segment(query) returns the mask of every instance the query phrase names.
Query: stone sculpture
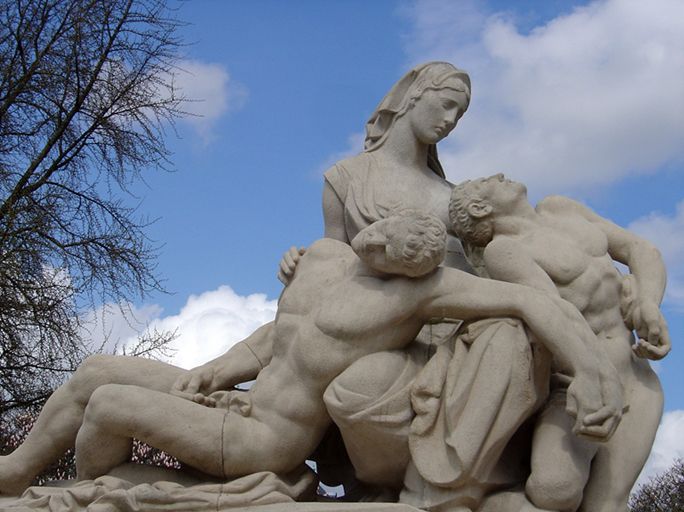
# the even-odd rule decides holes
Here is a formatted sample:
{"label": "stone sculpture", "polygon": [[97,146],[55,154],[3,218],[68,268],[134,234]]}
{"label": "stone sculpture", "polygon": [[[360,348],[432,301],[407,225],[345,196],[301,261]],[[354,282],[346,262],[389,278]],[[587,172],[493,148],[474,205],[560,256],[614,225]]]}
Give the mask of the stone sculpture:
{"label": "stone sculpture", "polygon": [[[663,405],[659,384],[645,359],[662,358],[670,348],[667,327],[659,311],[666,276],[657,250],[570,200],[551,197],[532,210],[523,187],[500,175],[455,186],[446,181],[435,145],[451,132],[468,107],[471,89],[469,75],[446,62],[430,62],[414,68],[393,86],[367,122],[365,152],[337,163],[325,173],[323,204],[326,237],[305,250],[291,249],[281,261],[279,276],[285,284],[276,319],[217,359],[190,371],[153,361],[113,356],[93,356],[48,401],[26,442],[11,455],[0,458],[0,494],[19,494],[34,476],[75,442],[79,479],[95,478],[112,471],[133,480],[132,472],[118,465],[128,458],[132,436],[165,450],[197,470],[178,474],[138,471],[137,481],[220,482],[198,488],[156,484],[133,495],[135,487],[107,477],[79,487],[58,505],[93,501],[116,508],[120,498],[152,511],[178,502],[183,510],[215,510],[282,499],[309,499],[314,480],[302,464],[308,457],[317,460],[320,481],[344,484],[348,499],[396,500],[425,510],[463,512],[623,510],[627,494],[650,449]],[[31,507],[49,507],[57,491],[34,492],[28,499]],[[632,273],[623,279],[612,266],[613,258],[628,265]],[[232,386],[256,377],[256,383],[247,393]],[[642,338],[631,350],[632,329]],[[483,277],[475,277],[471,261]]]}
{"label": "stone sculpture", "polygon": [[[468,74],[446,62],[429,62],[415,67],[395,83],[375,109],[366,125],[365,149],[362,153],[337,163],[326,171],[323,195],[325,236],[348,243],[361,229],[382,218],[399,205],[426,210],[440,218],[448,227],[446,266],[473,272],[448,221],[448,203],[452,185],[447,181],[437,154],[436,144],[452,131],[469,106],[471,86]],[[334,438],[326,440],[325,453],[337,455],[338,463],[323,466],[322,476],[332,484],[343,483],[346,491],[353,495],[373,494],[377,491],[360,488],[353,477],[359,478],[365,483],[388,488],[395,494],[402,488],[404,471],[409,459],[408,430],[411,418],[410,389],[417,374],[433,354],[436,346],[454,336],[458,323],[430,323],[407,351],[368,358],[360,361],[338,378],[329,393],[328,408],[342,432],[344,443]],[[338,460],[344,460],[345,445],[354,467],[344,467]],[[379,375],[372,369],[379,366],[387,369]],[[363,438],[357,434],[358,428],[367,433]],[[286,276],[292,266],[283,269]],[[368,374],[375,377],[371,383]]]}
{"label": "stone sculpture", "polygon": [[[76,437],[76,459],[80,480],[99,477],[127,460],[133,437],[165,450],[207,474],[224,478],[266,470],[287,474],[303,463],[307,455],[316,447],[330,421],[321,396],[332,379],[360,357],[378,351],[402,348],[412,340],[426,321],[434,317],[476,318],[493,315],[510,315],[522,318],[572,371],[574,378],[568,392],[578,403],[576,428],[581,432],[593,430],[592,418],[603,415],[598,367],[585,349],[593,334],[585,328],[578,312],[561,301],[548,301],[543,294],[515,285],[478,278],[453,269],[435,269],[444,256],[445,228],[438,219],[412,210],[379,221],[360,232],[350,246],[327,238],[311,246],[299,262],[294,278],[280,298],[278,317],[265,334],[259,330],[257,339],[272,345],[272,356],[249,391],[229,393],[217,407],[208,407],[170,394],[124,382],[103,384],[93,390],[84,409],[69,391],[87,378],[77,375],[49,399],[29,440],[13,454],[2,460],[3,475],[0,488],[15,488],[35,476],[20,470],[21,459],[45,458],[40,451],[52,441],[42,429],[54,429],[56,416],[70,416],[69,421],[62,423],[68,437]],[[160,366],[156,371],[179,375],[178,368]],[[208,387],[220,389],[225,383],[218,380]],[[122,368],[130,361],[122,360]]]}
{"label": "stone sculpture", "polygon": [[445,265],[466,270],[470,268],[450,225],[448,217],[448,204],[452,186],[446,179],[437,155],[436,144],[450,133],[468,108],[471,87],[468,75],[450,64],[442,62],[431,62],[415,67],[393,86],[374,111],[366,126],[365,150],[360,154],[337,163],[326,171],[323,195],[323,208],[326,237],[349,243],[358,232],[370,224],[387,216],[388,212],[401,208],[416,208],[431,213],[442,220],[448,228],[449,232]]}
{"label": "stone sculpture", "polygon": [[[602,369],[616,367],[624,392],[627,409],[614,435],[604,445],[572,435],[573,426],[566,412],[565,369],[561,363],[554,362],[551,396],[537,420],[532,447],[531,474],[527,481],[526,493],[532,503],[520,509],[525,511],[550,510],[584,510],[594,512],[626,510],[630,491],[648,457],[662,413],[663,398],[659,380],[645,359],[660,359],[670,351],[670,342],[666,323],[659,309],[665,288],[665,268],[659,252],[649,243],[597,215],[579,203],[560,196],[547,197],[534,208],[528,203],[525,185],[513,182],[499,175],[460,184],[453,191],[450,213],[458,234],[465,243],[485,247],[483,255],[486,270],[493,279],[524,284],[561,297],[578,308],[596,334],[600,345],[591,348]],[[620,275],[612,260],[627,264],[631,273],[627,276]],[[640,338],[634,343],[633,328]]]}

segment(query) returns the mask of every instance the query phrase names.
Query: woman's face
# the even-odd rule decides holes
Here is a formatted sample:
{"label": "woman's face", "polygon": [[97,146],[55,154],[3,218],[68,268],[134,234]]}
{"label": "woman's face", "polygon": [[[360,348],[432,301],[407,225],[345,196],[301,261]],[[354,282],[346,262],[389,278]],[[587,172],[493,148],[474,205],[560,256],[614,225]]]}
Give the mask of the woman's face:
{"label": "woman's face", "polygon": [[465,92],[456,90],[447,85],[446,87],[438,90],[428,89],[417,99],[414,106],[408,112],[408,118],[414,134],[419,141],[425,144],[435,144],[447,136],[454,128],[468,106],[468,98]]}

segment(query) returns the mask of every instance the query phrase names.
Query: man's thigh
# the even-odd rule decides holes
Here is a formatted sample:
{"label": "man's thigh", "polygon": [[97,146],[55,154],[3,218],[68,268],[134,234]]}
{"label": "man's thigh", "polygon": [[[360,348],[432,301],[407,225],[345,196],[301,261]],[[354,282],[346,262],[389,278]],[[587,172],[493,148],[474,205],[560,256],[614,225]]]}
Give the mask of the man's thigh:
{"label": "man's thigh", "polygon": [[575,510],[581,502],[583,491],[589,476],[592,460],[600,444],[579,438],[572,431],[575,420],[565,410],[565,400],[554,397],[540,415],[534,432],[531,461],[532,471],[526,486],[526,491],[531,501],[538,507],[551,510]]}
{"label": "man's thigh", "polygon": [[88,357],[78,370],[72,383],[74,387],[78,387],[92,391],[101,385],[110,384],[116,384],[133,385],[149,389],[168,393],[176,379],[187,370],[162,362],[145,358],[114,355],[104,355],[100,354]]}

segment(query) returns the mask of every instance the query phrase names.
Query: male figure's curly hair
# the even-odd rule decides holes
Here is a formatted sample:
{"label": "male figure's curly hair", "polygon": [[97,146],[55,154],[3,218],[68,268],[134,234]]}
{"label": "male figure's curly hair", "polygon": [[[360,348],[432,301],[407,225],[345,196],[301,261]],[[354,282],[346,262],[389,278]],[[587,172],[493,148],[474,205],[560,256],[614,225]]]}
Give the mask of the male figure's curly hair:
{"label": "male figure's curly hair", "polygon": [[449,207],[449,218],[453,229],[456,235],[464,242],[479,247],[484,247],[492,240],[493,234],[493,229],[491,220],[486,217],[480,218],[473,217],[469,212],[469,207],[474,204],[486,204],[485,200],[477,194],[472,181],[468,180],[455,186],[452,192]]}
{"label": "male figure's curly hair", "polygon": [[432,270],[442,262],[446,253],[446,228],[443,222],[433,215],[416,209],[403,209],[391,213],[388,219],[394,217],[406,225],[408,233],[398,254],[393,254],[405,267],[411,270],[411,276],[417,276],[424,275]]}

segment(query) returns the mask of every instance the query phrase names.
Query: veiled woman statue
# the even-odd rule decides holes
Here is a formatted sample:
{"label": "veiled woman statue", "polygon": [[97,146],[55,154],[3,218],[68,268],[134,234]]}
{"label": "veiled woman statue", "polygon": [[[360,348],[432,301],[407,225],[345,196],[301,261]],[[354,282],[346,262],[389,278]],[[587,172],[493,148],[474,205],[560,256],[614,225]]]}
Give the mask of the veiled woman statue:
{"label": "veiled woman statue", "polygon": [[[437,157],[437,143],[448,135],[468,108],[470,97],[470,79],[466,73],[445,62],[430,62],[416,66],[395,83],[376,108],[367,123],[364,152],[339,162],[326,171],[323,195],[323,208],[326,236],[348,243],[363,229],[396,209],[415,208],[428,211],[439,218],[448,226],[448,204],[452,188]],[[379,433],[384,441],[379,446],[369,432],[368,445],[355,433],[346,437],[345,441],[353,461],[356,475],[366,482],[387,485],[398,492],[409,457],[407,441],[408,427],[412,415],[409,399],[409,388],[416,374],[434,352],[436,343],[453,335],[458,324],[451,323],[432,326],[422,331],[419,340],[407,351],[381,355],[364,361],[340,377],[328,394],[331,412],[338,411],[337,419],[341,426],[353,429],[373,416],[374,405],[386,412],[389,395],[395,411],[391,429],[384,420]],[[351,489],[355,481],[348,475],[327,475],[326,459],[330,460],[334,473],[352,472],[353,468],[339,464],[340,450],[335,449],[335,440],[323,444],[326,453],[317,453],[319,472],[322,478],[332,484],[343,481],[346,493],[365,492]],[[457,238],[449,232],[446,264],[466,271],[469,267]],[[381,446],[383,451],[370,458],[364,454]],[[393,370],[381,372],[373,370],[379,366]]]}
{"label": "veiled woman statue", "polygon": [[[365,148],[362,153],[337,163],[325,173],[323,200],[325,236],[349,243],[360,230],[372,223],[387,216],[388,212],[401,208],[418,208],[432,213],[448,225],[448,204],[452,186],[446,179],[437,155],[437,144],[451,132],[468,107],[470,99],[470,79],[466,73],[445,62],[430,62],[414,68],[395,84],[376,108],[366,126]],[[469,268],[457,239],[451,232],[446,265],[464,269]]]}
{"label": "veiled woman statue", "polygon": [[[435,318],[407,350],[371,355],[356,362],[330,385],[325,396],[329,411],[340,430],[356,476],[362,481],[397,491],[404,486],[403,500],[424,509],[460,501],[477,504],[488,490],[511,480],[508,475],[500,475],[496,466],[509,439],[543,399],[548,358],[532,354],[539,349],[530,345],[521,325],[513,320],[490,320],[463,327],[457,336],[458,321]],[[415,208],[432,213],[449,226],[448,207],[453,186],[447,181],[437,155],[437,143],[448,136],[469,106],[471,87],[468,75],[447,62],[430,62],[415,67],[393,86],[367,122],[364,152],[333,165],[325,174],[323,197],[325,235],[348,243],[360,230],[400,208]],[[465,270],[470,269],[458,239],[450,232],[445,265]],[[326,469],[325,456],[318,452],[319,465]]]}

